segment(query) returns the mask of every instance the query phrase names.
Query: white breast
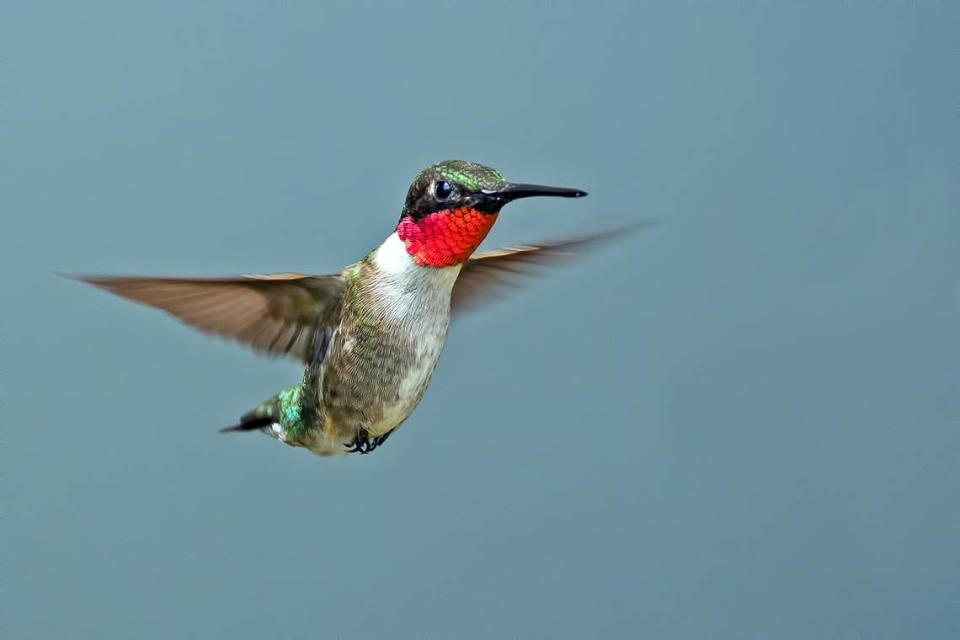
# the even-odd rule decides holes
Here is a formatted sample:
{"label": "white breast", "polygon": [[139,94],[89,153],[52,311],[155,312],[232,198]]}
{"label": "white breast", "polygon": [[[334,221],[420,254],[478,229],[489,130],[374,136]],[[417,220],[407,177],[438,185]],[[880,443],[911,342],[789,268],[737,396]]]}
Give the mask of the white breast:
{"label": "white breast", "polygon": [[418,364],[407,371],[405,376],[400,382],[397,401],[384,406],[382,418],[370,427],[370,431],[375,435],[386,433],[399,425],[410,415],[419,403],[429,383],[445,342],[445,336],[425,336],[419,347],[420,358]]}
{"label": "white breast", "polygon": [[417,265],[395,232],[374,253],[374,262],[383,276],[382,289],[378,290],[378,299],[382,300],[390,320],[407,329],[416,339],[417,358],[400,381],[397,402],[385,407],[383,417],[377,424],[368,427],[374,434],[385,433],[403,422],[418,404],[429,382],[446,340],[449,318],[451,292],[461,267],[457,265],[443,268],[423,267]]}

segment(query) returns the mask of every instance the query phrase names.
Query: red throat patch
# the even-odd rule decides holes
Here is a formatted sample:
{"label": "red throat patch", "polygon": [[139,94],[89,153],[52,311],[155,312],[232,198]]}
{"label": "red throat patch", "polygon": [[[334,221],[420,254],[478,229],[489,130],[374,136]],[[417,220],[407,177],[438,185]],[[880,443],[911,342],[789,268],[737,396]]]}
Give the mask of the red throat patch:
{"label": "red throat patch", "polygon": [[444,267],[451,266],[465,262],[481,243],[495,222],[498,214],[486,214],[471,208],[450,209],[431,213],[416,222],[411,215],[403,217],[398,225],[396,230],[400,239],[405,243],[407,251],[419,266]]}

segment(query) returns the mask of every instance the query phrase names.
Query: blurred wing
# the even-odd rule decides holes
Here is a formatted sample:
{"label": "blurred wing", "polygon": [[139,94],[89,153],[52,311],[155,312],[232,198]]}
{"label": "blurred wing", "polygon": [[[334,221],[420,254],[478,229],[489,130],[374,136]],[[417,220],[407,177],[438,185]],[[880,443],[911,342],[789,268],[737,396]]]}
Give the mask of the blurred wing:
{"label": "blurred wing", "polygon": [[196,328],[248,345],[261,352],[276,355],[289,354],[309,363],[313,356],[314,341],[319,329],[329,321],[328,316],[337,308],[344,286],[342,275],[311,276],[296,274],[278,274],[204,279],[137,277],[79,277],[80,280],[107,290],[122,297],[164,310]]}
{"label": "blurred wing", "polygon": [[616,229],[596,234],[528,245],[515,246],[476,254],[465,264],[454,286],[452,296],[451,309],[454,314],[475,308],[488,301],[501,295],[525,278],[535,274],[536,267],[570,260],[589,250],[637,229],[651,226],[657,222],[647,222],[624,228]]}

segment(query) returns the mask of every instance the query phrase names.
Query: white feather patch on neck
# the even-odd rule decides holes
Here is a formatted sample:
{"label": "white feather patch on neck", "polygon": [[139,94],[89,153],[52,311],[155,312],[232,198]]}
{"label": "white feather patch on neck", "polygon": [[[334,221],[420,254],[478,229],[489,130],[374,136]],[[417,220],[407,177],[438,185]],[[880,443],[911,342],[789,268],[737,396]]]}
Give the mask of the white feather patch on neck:
{"label": "white feather patch on neck", "polygon": [[404,306],[411,305],[417,306],[430,305],[435,297],[440,307],[449,307],[449,297],[462,265],[459,264],[441,268],[418,265],[412,256],[407,252],[406,246],[396,232],[389,236],[373,254],[373,262],[381,277],[376,284],[381,299]]}
{"label": "white feather patch on neck", "polygon": [[417,267],[412,256],[408,253],[404,242],[399,237],[395,231],[381,244],[374,254],[374,262],[377,268],[384,274],[397,275]]}

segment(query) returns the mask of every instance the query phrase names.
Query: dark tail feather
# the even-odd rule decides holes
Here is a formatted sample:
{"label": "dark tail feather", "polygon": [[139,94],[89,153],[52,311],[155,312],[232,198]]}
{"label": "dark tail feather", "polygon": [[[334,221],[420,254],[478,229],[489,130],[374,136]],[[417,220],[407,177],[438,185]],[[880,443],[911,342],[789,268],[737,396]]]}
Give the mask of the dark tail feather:
{"label": "dark tail feather", "polygon": [[252,412],[242,416],[238,424],[228,427],[220,429],[220,433],[233,432],[241,432],[257,430],[267,426],[277,421],[273,417],[258,415]]}

